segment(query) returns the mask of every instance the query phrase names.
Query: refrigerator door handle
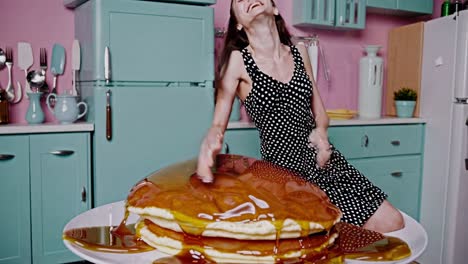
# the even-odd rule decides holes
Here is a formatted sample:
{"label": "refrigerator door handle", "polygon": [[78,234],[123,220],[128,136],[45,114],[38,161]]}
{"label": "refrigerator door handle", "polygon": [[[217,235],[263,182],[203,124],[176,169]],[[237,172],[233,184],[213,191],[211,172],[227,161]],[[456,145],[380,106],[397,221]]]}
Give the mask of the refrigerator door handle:
{"label": "refrigerator door handle", "polygon": [[110,54],[109,47],[107,46],[105,47],[104,60],[104,73],[105,81],[106,85],[109,85],[111,77],[111,73],[110,58]]}
{"label": "refrigerator door handle", "polygon": [[112,138],[112,112],[110,102],[111,91],[109,88],[106,93],[106,138],[109,142]]}

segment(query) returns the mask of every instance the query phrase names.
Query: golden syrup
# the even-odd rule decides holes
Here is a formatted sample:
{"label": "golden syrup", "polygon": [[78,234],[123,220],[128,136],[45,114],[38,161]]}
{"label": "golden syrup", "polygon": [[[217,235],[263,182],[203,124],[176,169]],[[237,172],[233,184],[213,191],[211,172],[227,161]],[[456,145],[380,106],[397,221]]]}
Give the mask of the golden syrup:
{"label": "golden syrup", "polygon": [[276,255],[280,257],[292,251],[302,250],[304,252],[312,254],[321,249],[325,248],[328,244],[330,237],[327,232],[323,232],[298,239],[261,240],[242,240],[220,237],[211,237],[197,236],[181,232],[178,232],[160,227],[148,220],[144,220],[144,225],[154,234],[159,237],[166,237],[175,240],[180,241],[185,249],[193,249],[203,254],[206,247],[224,253],[246,254],[241,252],[249,251],[254,252],[256,256],[269,256]]}
{"label": "golden syrup", "polygon": [[175,256],[161,258],[156,260],[151,263],[154,264],[190,264],[188,263],[197,264],[215,264],[216,262],[208,258],[203,254],[195,250],[191,249],[184,249],[181,253]]}
{"label": "golden syrup", "polygon": [[342,215],[338,208],[331,203],[325,193],[316,186],[304,180],[298,176],[276,165],[263,161],[250,161],[234,155],[222,155],[223,159],[218,159],[219,166],[215,174],[215,181],[210,184],[203,183],[193,172],[195,171],[195,162],[188,162],[172,166],[157,172],[139,183],[132,189],[127,199],[129,206],[142,208],[149,207],[155,207],[167,210],[174,216],[175,220],[185,232],[196,235],[201,235],[207,224],[218,221],[241,222],[266,220],[271,222],[277,230],[281,230],[285,219],[294,219],[302,228],[301,232],[303,236],[322,230],[310,230],[309,222],[319,223],[326,230],[331,229],[335,221]]}
{"label": "golden syrup", "polygon": [[146,244],[135,235],[135,229],[133,225],[129,225],[124,228],[115,226],[104,226],[92,227],[78,228],[65,231],[63,235],[63,238],[78,246],[91,250],[103,252],[118,253],[137,253],[155,250]]}
{"label": "golden syrup", "polygon": [[[234,155],[218,155],[215,181],[211,184],[202,183],[193,173],[196,169],[196,161],[190,161],[174,165],[157,172],[135,185],[127,199],[127,205],[140,208],[151,207],[163,208],[170,211],[184,232],[177,232],[160,227],[145,219],[145,224],[151,232],[183,242],[183,250],[176,256],[155,260],[152,264],[173,263],[189,263],[210,264],[215,262],[205,255],[204,248],[212,248],[225,253],[240,253],[246,250],[254,251],[261,255],[276,255],[276,263],[300,263],[335,264],[344,262],[344,258],[375,260],[398,260],[411,255],[407,243],[389,238],[389,243],[366,247],[360,251],[346,252],[335,246],[329,250],[325,245],[335,221],[341,216],[341,212],[331,203],[326,195],[316,186],[303,180],[298,176],[282,168],[264,161],[258,161]],[[107,252],[132,253],[148,251],[153,249],[137,238],[138,232],[131,226],[127,226],[124,219],[119,227],[98,227],[65,231],[64,238],[88,249]],[[205,237],[201,236],[207,224],[217,221],[245,222],[268,220],[275,226],[277,240],[240,240],[218,237]],[[302,229],[300,239],[280,239],[284,219],[296,219]],[[308,235],[321,230],[309,230],[309,222],[320,223],[326,231],[312,235]],[[292,251],[301,251],[303,257],[294,259],[283,258],[284,254]]]}
{"label": "golden syrup", "polygon": [[408,257],[411,255],[411,251],[407,243],[398,238],[394,237],[387,237],[382,241],[380,241],[360,249],[355,252],[351,253],[345,253],[345,258],[352,259],[368,261],[395,261],[403,259]]}

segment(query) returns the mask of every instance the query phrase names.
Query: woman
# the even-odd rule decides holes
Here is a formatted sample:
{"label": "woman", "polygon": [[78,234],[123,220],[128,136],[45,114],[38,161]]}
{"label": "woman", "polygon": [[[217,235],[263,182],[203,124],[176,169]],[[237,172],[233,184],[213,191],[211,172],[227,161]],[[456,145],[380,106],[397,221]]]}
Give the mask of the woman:
{"label": "woman", "polygon": [[312,75],[311,65],[305,47],[292,45],[289,34],[273,0],[232,0],[228,29],[224,47],[219,66],[216,95],[216,106],[212,124],[201,145],[197,173],[204,182],[211,182],[213,178],[210,168],[214,163],[214,157],[220,152],[233,101],[236,95],[242,100],[249,115],[255,124],[260,133],[262,158],[296,172],[306,179],[318,185],[343,212],[342,220],[369,229],[380,232],[396,231],[404,226],[402,215],[386,199],[387,195],[371,183],[344,159],[342,155],[328,143],[327,129],[329,121]]}

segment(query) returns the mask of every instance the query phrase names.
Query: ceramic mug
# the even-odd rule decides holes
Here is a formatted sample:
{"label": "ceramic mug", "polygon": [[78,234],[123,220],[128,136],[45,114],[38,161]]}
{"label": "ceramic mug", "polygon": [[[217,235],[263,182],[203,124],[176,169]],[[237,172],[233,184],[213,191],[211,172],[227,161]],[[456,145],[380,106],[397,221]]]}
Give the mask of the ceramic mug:
{"label": "ceramic mug", "polygon": [[[84,116],[87,112],[87,104],[84,102],[77,102],[77,96],[65,94],[66,95],[58,95],[54,93],[50,93],[47,97],[46,103],[49,110],[61,124],[69,124],[74,122]],[[56,101],[54,109],[51,107],[50,102],[51,99]],[[80,106],[83,106],[83,112],[79,113]]]}

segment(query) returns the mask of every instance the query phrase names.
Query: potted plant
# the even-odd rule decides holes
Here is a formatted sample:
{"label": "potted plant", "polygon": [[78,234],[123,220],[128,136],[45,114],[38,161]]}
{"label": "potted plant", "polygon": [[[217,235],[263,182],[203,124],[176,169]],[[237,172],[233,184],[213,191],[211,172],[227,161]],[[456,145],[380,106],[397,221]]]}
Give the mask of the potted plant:
{"label": "potted plant", "polygon": [[409,118],[407,117],[412,117],[415,108],[417,97],[417,93],[415,90],[405,87],[402,88],[394,92],[394,99],[396,107],[397,116],[400,117]]}

